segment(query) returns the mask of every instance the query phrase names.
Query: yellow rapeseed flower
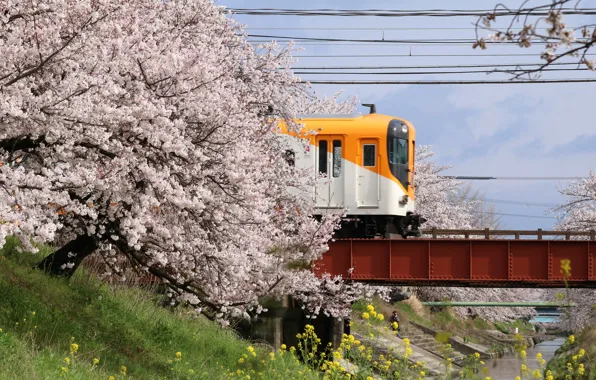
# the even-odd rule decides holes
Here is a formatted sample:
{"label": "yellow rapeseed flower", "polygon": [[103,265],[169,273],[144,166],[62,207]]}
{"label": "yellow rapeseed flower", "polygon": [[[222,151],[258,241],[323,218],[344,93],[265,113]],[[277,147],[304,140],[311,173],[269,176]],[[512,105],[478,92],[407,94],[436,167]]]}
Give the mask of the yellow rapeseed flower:
{"label": "yellow rapeseed flower", "polygon": [[565,278],[569,278],[571,274],[571,271],[570,260],[566,259],[562,259],[564,260],[561,260],[561,267],[560,272]]}
{"label": "yellow rapeseed flower", "polygon": [[176,354],[175,354],[177,358],[181,358],[182,357],[182,353],[180,352],[176,352]]}
{"label": "yellow rapeseed flower", "polygon": [[380,313],[378,314],[377,315],[377,319],[379,319],[381,321],[385,320],[384,319],[384,315]]}
{"label": "yellow rapeseed flower", "polygon": [[568,338],[568,342],[570,343],[574,343],[575,342],[575,338],[574,335],[570,335]]}
{"label": "yellow rapeseed flower", "polygon": [[374,306],[372,304],[368,304],[370,305],[367,305],[367,310],[371,312],[375,310]]}
{"label": "yellow rapeseed flower", "polygon": [[363,312],[362,314],[362,318],[368,320],[370,317],[369,313],[367,312]]}
{"label": "yellow rapeseed flower", "polygon": [[69,357],[66,357],[65,356],[64,361],[68,366],[70,363],[70,359]]}

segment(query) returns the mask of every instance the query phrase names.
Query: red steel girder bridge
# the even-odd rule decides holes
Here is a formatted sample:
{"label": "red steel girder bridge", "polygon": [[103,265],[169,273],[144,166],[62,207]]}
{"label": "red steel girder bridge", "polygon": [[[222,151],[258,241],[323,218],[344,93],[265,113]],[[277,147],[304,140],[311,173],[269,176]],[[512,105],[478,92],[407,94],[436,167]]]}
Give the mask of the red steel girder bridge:
{"label": "red steel girder bridge", "polygon": [[[567,281],[568,286],[578,288],[596,288],[596,241],[594,231],[583,232],[549,231],[430,230],[423,233],[438,237],[442,235],[463,235],[468,236],[481,235],[480,239],[437,238],[395,239],[339,239],[328,244],[330,248],[315,265],[314,272],[320,275],[326,272],[332,275],[339,275],[348,280],[385,285],[428,286],[509,287],[529,287],[556,288],[565,287],[566,283],[561,270],[561,260],[570,260],[571,274]],[[545,240],[542,236],[558,236],[563,236],[565,240]],[[534,234],[534,240],[519,238]],[[576,236],[583,240],[570,240]],[[506,240],[505,236],[515,236]]]}

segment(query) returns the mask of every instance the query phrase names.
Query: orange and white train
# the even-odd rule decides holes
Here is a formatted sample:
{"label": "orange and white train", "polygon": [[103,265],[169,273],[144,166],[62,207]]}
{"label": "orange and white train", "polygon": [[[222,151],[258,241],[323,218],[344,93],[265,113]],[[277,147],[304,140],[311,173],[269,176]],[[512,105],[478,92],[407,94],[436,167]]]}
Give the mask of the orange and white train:
{"label": "orange and white train", "polygon": [[300,133],[288,133],[288,129],[282,125],[282,133],[291,137],[286,157],[291,164],[301,168],[312,169],[313,175],[319,174],[314,191],[316,202],[316,213],[319,217],[330,210],[347,209],[347,215],[340,229],[336,233],[337,238],[359,238],[420,236],[419,226],[426,220],[415,214],[414,156],[416,133],[414,126],[408,120],[376,113],[374,105],[370,105],[372,113],[364,115],[299,115],[297,120],[303,127]]}

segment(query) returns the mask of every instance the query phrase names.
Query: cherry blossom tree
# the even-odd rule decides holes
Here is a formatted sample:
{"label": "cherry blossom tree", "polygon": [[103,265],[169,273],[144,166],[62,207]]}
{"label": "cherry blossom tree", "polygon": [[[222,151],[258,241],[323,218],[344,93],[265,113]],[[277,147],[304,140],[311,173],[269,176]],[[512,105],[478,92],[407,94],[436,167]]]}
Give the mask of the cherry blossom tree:
{"label": "cherry blossom tree", "polygon": [[339,217],[333,214],[320,221],[311,218],[313,202],[308,202],[309,177],[283,160],[284,147],[275,134],[278,120],[292,116],[282,111],[291,109],[299,80],[290,73],[291,53],[268,43],[253,50],[240,28],[209,0],[167,1],[132,0],[128,2],[52,0],[43,3],[0,1],[0,246],[10,234],[20,237],[24,250],[35,252],[37,243],[49,243],[59,248],[38,265],[52,274],[70,276],[85,257],[98,250],[109,265],[115,263],[116,255],[125,255],[142,269],[164,281],[174,293],[213,319],[237,314],[257,305],[259,296],[320,289],[325,279],[317,279],[307,266],[324,252]]}
{"label": "cherry blossom tree", "polygon": [[[417,213],[428,219],[425,228],[452,229],[473,229],[496,228],[499,224],[479,192],[472,193],[470,186],[460,181],[441,175],[450,166],[438,165],[431,160],[434,155],[431,146],[419,146],[416,152],[416,201]],[[478,301],[517,301],[522,300],[535,301],[543,299],[544,295],[541,290],[531,289],[483,288],[435,287],[420,287],[415,290],[418,296],[423,300]],[[536,311],[532,308],[519,308],[455,307],[454,311],[461,316],[478,316],[493,321],[505,321],[534,315]],[[452,236],[458,238],[462,236]]]}
{"label": "cherry blossom tree", "polygon": [[[476,48],[487,49],[487,42],[512,42],[523,48],[531,48],[536,42],[545,43],[545,48],[540,56],[544,63],[534,68],[519,67],[510,71],[516,79],[525,76],[534,79],[547,67],[562,61],[567,57],[574,59],[578,64],[578,68],[582,66],[592,70],[596,70],[596,62],[587,58],[589,52],[596,43],[596,27],[593,23],[569,27],[564,20],[564,13],[581,14],[581,0],[553,0],[549,2],[533,6],[528,6],[528,1],[524,1],[519,9],[510,9],[500,3],[488,14],[480,18],[476,24],[476,43],[472,46]],[[505,20],[502,27],[498,26],[498,21],[503,18]],[[491,32],[488,36],[481,36],[481,31]]]}
{"label": "cherry blossom tree", "polygon": [[[569,231],[586,231],[596,229],[596,172],[590,171],[587,177],[570,183],[566,188],[560,190],[560,193],[566,197],[566,201],[551,211],[558,214],[559,220],[554,229]],[[578,330],[586,326],[596,324],[596,311],[594,307],[596,303],[596,291],[589,289],[557,289],[547,292],[550,299],[560,299],[562,295],[567,299],[563,301],[578,305],[568,312],[561,315],[562,326],[573,331]],[[576,239],[588,239],[588,237],[572,237]],[[574,266],[571,261],[571,274]]]}
{"label": "cherry blossom tree", "polygon": [[561,230],[572,230],[583,231],[596,229],[596,172],[590,171],[587,177],[571,183],[559,192],[566,197],[567,201],[552,211],[559,213],[560,219],[555,227]]}
{"label": "cherry blossom tree", "polygon": [[338,91],[331,96],[317,97],[315,93],[305,90],[298,93],[295,97],[291,106],[292,108],[291,113],[296,114],[352,114],[356,112],[357,98],[355,97],[351,97],[347,99],[341,100],[340,97],[344,91]]}
{"label": "cherry blossom tree", "polygon": [[464,182],[441,176],[441,173],[450,168],[450,166],[438,165],[431,160],[434,155],[431,145],[417,147],[415,154],[416,208],[416,213],[427,219],[424,228],[460,229],[471,228],[473,218],[470,212],[476,205],[475,201],[470,202],[457,196]]}

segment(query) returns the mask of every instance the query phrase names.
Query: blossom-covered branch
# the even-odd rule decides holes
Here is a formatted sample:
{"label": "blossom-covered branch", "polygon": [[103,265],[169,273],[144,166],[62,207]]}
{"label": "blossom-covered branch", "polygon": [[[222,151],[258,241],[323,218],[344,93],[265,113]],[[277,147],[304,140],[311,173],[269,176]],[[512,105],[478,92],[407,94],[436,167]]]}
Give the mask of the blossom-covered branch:
{"label": "blossom-covered branch", "polygon": [[[525,75],[531,79],[538,78],[540,74],[545,68],[566,57],[573,57],[577,62],[577,69],[583,65],[591,70],[596,70],[596,62],[587,58],[587,53],[596,43],[596,24],[588,24],[570,28],[564,21],[565,5],[573,5],[575,9],[582,2],[575,0],[551,0],[550,4],[544,4],[532,7],[524,7],[528,1],[523,2],[522,6],[516,10],[510,9],[499,3],[492,12],[480,18],[476,23],[476,42],[472,47],[486,49],[488,42],[497,42],[514,43],[523,48],[529,48],[537,42],[545,43],[545,48],[540,57],[546,62],[532,69],[518,67],[509,71],[515,80]],[[498,18],[505,15],[512,18],[504,29],[496,26]],[[478,30],[485,30],[493,33],[489,35],[481,37]],[[521,29],[513,27],[521,22]],[[540,17],[534,17],[537,13]]]}

